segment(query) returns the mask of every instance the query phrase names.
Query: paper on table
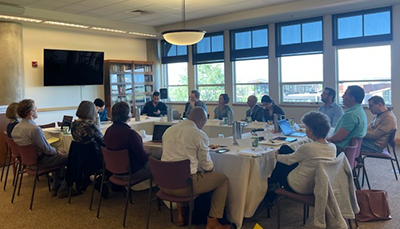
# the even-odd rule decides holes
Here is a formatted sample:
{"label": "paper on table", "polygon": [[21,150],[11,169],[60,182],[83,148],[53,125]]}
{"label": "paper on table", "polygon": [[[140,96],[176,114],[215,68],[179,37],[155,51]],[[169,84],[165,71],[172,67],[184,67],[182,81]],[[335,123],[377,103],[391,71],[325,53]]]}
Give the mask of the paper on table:
{"label": "paper on table", "polygon": [[60,140],[60,139],[55,137],[51,137],[51,138],[45,140],[50,144],[55,143],[56,142]]}
{"label": "paper on table", "polygon": [[210,139],[210,144],[223,146],[227,146],[228,148],[233,146],[233,139],[231,138],[210,138],[209,141]]}
{"label": "paper on table", "polygon": [[240,147],[249,147],[253,144],[251,144],[252,140],[250,139],[237,139],[237,141]]}
{"label": "paper on table", "polygon": [[260,156],[264,154],[266,154],[275,150],[271,148],[260,148],[256,150],[252,150],[251,148],[247,148],[245,149],[244,149],[238,152],[239,155],[256,156]]}

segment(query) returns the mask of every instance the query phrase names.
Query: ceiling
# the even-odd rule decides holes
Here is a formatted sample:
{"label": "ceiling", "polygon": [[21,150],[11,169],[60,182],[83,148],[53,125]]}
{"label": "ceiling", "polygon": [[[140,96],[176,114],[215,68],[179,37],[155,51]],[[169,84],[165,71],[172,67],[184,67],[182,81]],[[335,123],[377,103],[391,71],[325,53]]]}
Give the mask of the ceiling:
{"label": "ceiling", "polygon": [[[17,5],[25,7],[59,12],[98,18],[114,21],[126,22],[150,26],[160,26],[180,22],[182,21],[182,0],[0,0],[0,3],[5,3]],[[300,1],[298,0],[186,0],[186,20],[192,20],[214,16],[222,15],[241,11],[263,7],[291,2]],[[140,10],[145,12],[141,13],[131,13],[135,10]]]}

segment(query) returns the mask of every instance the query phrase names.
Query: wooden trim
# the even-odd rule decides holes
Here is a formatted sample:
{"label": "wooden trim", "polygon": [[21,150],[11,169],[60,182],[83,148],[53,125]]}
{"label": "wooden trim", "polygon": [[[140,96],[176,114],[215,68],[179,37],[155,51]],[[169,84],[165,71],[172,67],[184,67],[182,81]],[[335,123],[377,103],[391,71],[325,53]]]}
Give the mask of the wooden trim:
{"label": "wooden trim", "polygon": [[70,106],[66,107],[60,107],[46,108],[42,108],[38,109],[38,112],[45,112],[54,111],[69,110],[74,110],[78,108],[78,106]]}
{"label": "wooden trim", "polygon": [[134,59],[133,63],[136,64],[148,65],[152,65],[155,63],[152,61],[135,61]]}
{"label": "wooden trim", "polygon": [[112,63],[125,63],[132,64],[132,61],[126,60],[105,60],[105,62]]}

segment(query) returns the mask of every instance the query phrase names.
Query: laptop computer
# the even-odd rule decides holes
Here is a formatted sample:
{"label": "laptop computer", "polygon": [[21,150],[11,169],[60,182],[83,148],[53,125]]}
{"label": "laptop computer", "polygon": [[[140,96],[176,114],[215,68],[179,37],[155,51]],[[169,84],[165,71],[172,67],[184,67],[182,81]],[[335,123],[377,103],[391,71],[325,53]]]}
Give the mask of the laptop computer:
{"label": "laptop computer", "polygon": [[285,136],[303,137],[307,136],[306,135],[306,133],[302,132],[294,132],[290,125],[286,119],[281,119],[283,120],[278,120],[277,122],[282,131]]}
{"label": "laptop computer", "polygon": [[159,125],[155,124],[154,126],[153,133],[152,141],[150,142],[157,142],[161,143],[162,141],[162,137],[164,133],[168,128],[172,126],[173,125]]}
{"label": "laptop computer", "polygon": [[65,126],[69,126],[67,127],[71,128],[71,125],[73,120],[73,116],[64,115],[63,118],[62,122],[61,127]]}

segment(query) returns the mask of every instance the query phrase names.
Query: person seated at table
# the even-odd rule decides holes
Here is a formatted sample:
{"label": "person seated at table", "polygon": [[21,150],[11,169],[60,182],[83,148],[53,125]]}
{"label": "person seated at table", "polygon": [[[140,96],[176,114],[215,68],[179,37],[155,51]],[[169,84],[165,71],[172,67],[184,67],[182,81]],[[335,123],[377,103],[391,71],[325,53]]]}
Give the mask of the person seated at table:
{"label": "person seated at table", "polygon": [[160,102],[160,93],[156,91],[157,92],[154,92],[152,97],[152,101],[147,102],[144,106],[142,111],[141,115],[147,114],[147,116],[155,117],[159,117],[162,115],[166,115],[168,107],[162,102]]}
{"label": "person seated at table", "polygon": [[[289,191],[301,194],[313,194],[314,184],[315,172],[321,160],[334,159],[336,156],[336,147],[334,144],[327,141],[326,137],[330,129],[329,118],[323,113],[315,111],[307,112],[303,117],[301,121],[305,124],[307,137],[314,141],[313,142],[302,145],[295,151],[287,145],[282,146],[275,154],[277,162],[274,170],[268,182],[271,187],[275,186],[276,188],[281,187]],[[274,202],[276,195],[274,192],[267,192],[267,200],[270,204]]]}
{"label": "person seated at table", "polygon": [[200,93],[196,90],[192,90],[190,95],[189,98],[189,102],[187,102],[185,106],[185,110],[183,116],[183,118],[188,118],[192,109],[197,106],[202,107],[207,113],[207,108],[205,103],[204,102],[199,100],[200,98]]}
{"label": "person seated at table", "polygon": [[[209,139],[207,135],[202,129],[207,121],[207,116],[205,110],[201,107],[194,107],[191,111],[189,118],[178,124],[167,129],[163,136],[163,148],[162,161],[177,161],[189,159],[193,183],[193,194],[196,195],[213,191],[209,216],[207,219],[207,229],[222,228],[231,228],[230,225],[221,226],[217,219],[222,218],[226,201],[228,189],[228,180],[226,176],[212,171],[214,166],[209,154]],[[163,189],[162,191],[170,195],[181,196],[190,196],[190,189],[173,190]],[[178,204],[178,224],[181,226],[186,225],[185,210],[184,206]]]}
{"label": "person seated at table", "polygon": [[107,114],[107,110],[105,106],[105,102],[102,99],[98,98],[94,100],[94,103],[100,119],[100,121],[107,121],[108,119]]}
{"label": "person seated at table", "polygon": [[335,127],[339,119],[343,114],[343,110],[341,106],[337,105],[334,101],[336,96],[336,92],[333,88],[329,87],[325,87],[321,95],[321,101],[325,104],[321,106],[320,106],[318,110],[319,111],[325,114],[329,117],[331,126]]}
{"label": "person seated at table", "polygon": [[368,101],[369,105],[369,109],[371,113],[376,115],[368,126],[367,128],[367,132],[362,142],[361,149],[362,152],[372,152],[381,153],[388,144],[391,133],[397,129],[397,121],[396,117],[392,111],[386,107],[385,102],[383,98],[379,96],[372,96]]}
{"label": "person seated at table", "polygon": [[356,85],[352,85],[354,86],[349,86],[342,97],[343,99],[343,104],[348,108],[343,115],[338,121],[333,134],[329,139],[327,140],[336,144],[338,154],[344,150],[350,143],[353,137],[363,138],[365,136],[367,129],[367,118],[365,113],[361,104],[364,98],[365,94],[364,89]]}
{"label": "person seated at table", "polygon": [[230,100],[229,96],[226,94],[220,94],[218,102],[218,106],[214,109],[214,119],[218,119],[222,121],[223,117],[228,117],[228,113],[231,112],[232,116],[232,119],[234,113],[232,109],[228,104]]}
{"label": "person seated at table", "polygon": [[[106,130],[104,137],[103,143],[107,149],[115,151],[127,149],[129,153],[130,163],[131,165],[132,179],[138,179],[144,177],[149,176],[150,172],[148,164],[148,156],[144,148],[142,138],[140,135],[127,124],[130,119],[130,109],[129,105],[125,102],[117,102],[112,108],[112,119],[113,124]],[[121,174],[120,176],[125,179],[129,179],[129,175],[125,174]]]}
{"label": "person seated at table", "polygon": [[273,121],[274,119],[274,114],[286,115],[283,109],[277,105],[275,103],[271,98],[270,96],[266,95],[264,95],[261,100],[262,105],[265,109],[264,110],[264,121]]}
{"label": "person seated at table", "polygon": [[[264,111],[264,109],[260,106],[257,103],[258,100],[256,96],[254,95],[250,95],[247,99],[247,104],[250,108],[250,109],[246,111],[246,118],[248,117],[251,117],[252,121],[259,121],[259,122],[263,121]],[[245,120],[247,121],[246,119]]]}
{"label": "person seated at table", "polygon": [[[20,146],[25,146],[33,144],[35,147],[38,155],[39,165],[40,169],[62,165],[67,165],[68,159],[68,154],[63,150],[58,150],[54,148],[47,142],[42,130],[34,121],[38,117],[37,108],[34,101],[30,99],[24,99],[18,103],[17,114],[22,119],[19,124],[17,124],[12,132],[12,137],[15,143]],[[68,186],[65,180],[61,180],[62,174],[60,173],[65,173],[65,169],[59,170],[53,172],[53,186],[51,192],[51,196],[57,196],[60,198],[68,197]],[[72,195],[76,195],[80,193],[73,190]]]}
{"label": "person seated at table", "polygon": [[19,123],[18,118],[17,112],[18,104],[19,103],[14,102],[10,104],[9,104],[6,111],[6,116],[9,120],[9,122],[6,128],[7,136],[10,138],[12,138],[11,134],[15,126]]}

